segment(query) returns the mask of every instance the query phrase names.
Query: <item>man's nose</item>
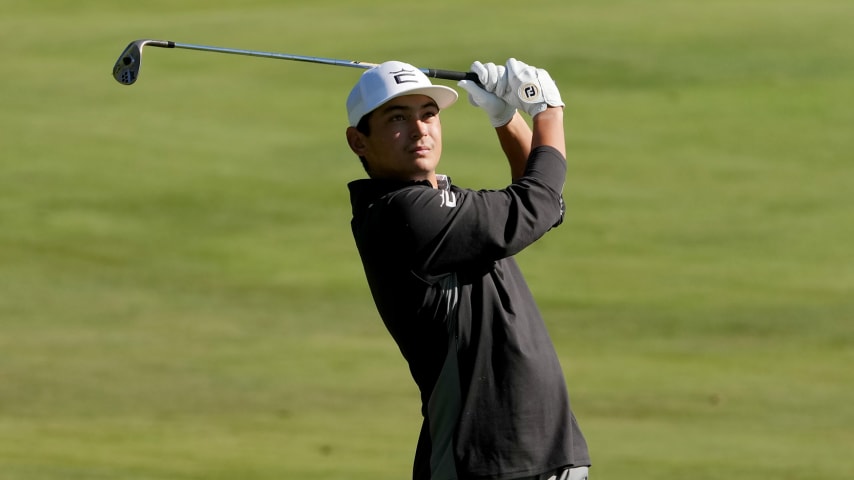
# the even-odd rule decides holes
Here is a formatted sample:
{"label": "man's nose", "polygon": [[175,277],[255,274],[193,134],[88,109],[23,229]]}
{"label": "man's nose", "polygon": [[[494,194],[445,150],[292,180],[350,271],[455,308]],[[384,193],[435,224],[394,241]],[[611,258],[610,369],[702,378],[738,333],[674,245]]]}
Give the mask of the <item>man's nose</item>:
{"label": "man's nose", "polygon": [[416,119],[414,122],[414,126],[412,130],[412,134],[413,138],[418,138],[426,136],[428,133],[428,124],[420,119]]}

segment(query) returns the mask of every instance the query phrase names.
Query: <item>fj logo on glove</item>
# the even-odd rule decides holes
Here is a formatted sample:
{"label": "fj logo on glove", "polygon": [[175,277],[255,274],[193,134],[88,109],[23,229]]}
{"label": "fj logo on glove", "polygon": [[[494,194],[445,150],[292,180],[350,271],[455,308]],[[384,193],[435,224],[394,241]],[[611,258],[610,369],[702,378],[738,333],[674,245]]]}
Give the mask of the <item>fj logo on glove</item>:
{"label": "fj logo on glove", "polygon": [[518,91],[518,95],[524,102],[531,103],[535,103],[542,102],[542,98],[541,93],[539,88],[536,84],[532,83],[525,83],[520,86]]}
{"label": "fj logo on glove", "polygon": [[405,69],[395,72],[390,72],[394,79],[397,84],[408,83],[418,83],[418,78],[411,78],[415,76],[415,72],[411,70],[406,70]]}

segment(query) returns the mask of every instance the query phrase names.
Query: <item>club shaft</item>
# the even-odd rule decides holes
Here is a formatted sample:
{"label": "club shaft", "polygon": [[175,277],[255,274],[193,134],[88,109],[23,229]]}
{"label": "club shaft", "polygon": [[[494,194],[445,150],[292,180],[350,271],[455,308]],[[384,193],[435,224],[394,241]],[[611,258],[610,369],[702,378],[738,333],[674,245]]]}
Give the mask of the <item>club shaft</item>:
{"label": "club shaft", "polygon": [[[219,53],[269,58],[305,62],[365,69],[369,69],[379,65],[374,63],[309,56],[229,48],[192,44],[181,43],[170,41],[152,40],[147,42],[145,46],[151,46],[163,48],[176,48]],[[462,80],[466,79],[476,81],[478,80],[477,75],[472,72],[463,72],[439,69],[419,68],[428,77],[450,80]]]}

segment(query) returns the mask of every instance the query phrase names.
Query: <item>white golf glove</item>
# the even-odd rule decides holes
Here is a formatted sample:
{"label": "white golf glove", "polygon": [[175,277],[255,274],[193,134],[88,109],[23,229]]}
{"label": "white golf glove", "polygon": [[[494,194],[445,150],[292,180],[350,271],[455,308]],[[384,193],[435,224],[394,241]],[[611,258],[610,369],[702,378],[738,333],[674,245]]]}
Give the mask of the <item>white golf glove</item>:
{"label": "white golf glove", "polygon": [[[530,66],[511,57],[507,62],[506,67],[507,84],[504,91],[495,90],[495,94],[501,97],[509,104],[526,112],[532,117],[544,111],[549,107],[561,107],[565,106],[560,97],[559,90],[547,71]],[[499,81],[498,87],[502,86]]]}
{"label": "white golf glove", "polygon": [[516,112],[516,108],[506,102],[500,97],[494,93],[497,89],[506,90],[508,78],[504,66],[497,66],[491,63],[484,64],[476,60],[471,67],[471,71],[477,74],[482,87],[475,82],[467,80],[460,81],[457,85],[468,92],[468,99],[471,104],[482,109],[486,112],[493,127],[497,128],[508,124]]}

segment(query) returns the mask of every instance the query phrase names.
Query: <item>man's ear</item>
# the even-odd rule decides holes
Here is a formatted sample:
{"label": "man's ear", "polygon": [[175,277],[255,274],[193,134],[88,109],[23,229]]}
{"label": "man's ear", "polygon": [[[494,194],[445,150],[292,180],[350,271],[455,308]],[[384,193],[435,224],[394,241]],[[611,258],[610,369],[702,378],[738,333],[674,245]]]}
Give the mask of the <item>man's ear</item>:
{"label": "man's ear", "polygon": [[348,127],[346,131],[346,135],[348,144],[351,149],[356,155],[361,156],[365,156],[366,147],[362,133],[358,131],[355,127]]}

